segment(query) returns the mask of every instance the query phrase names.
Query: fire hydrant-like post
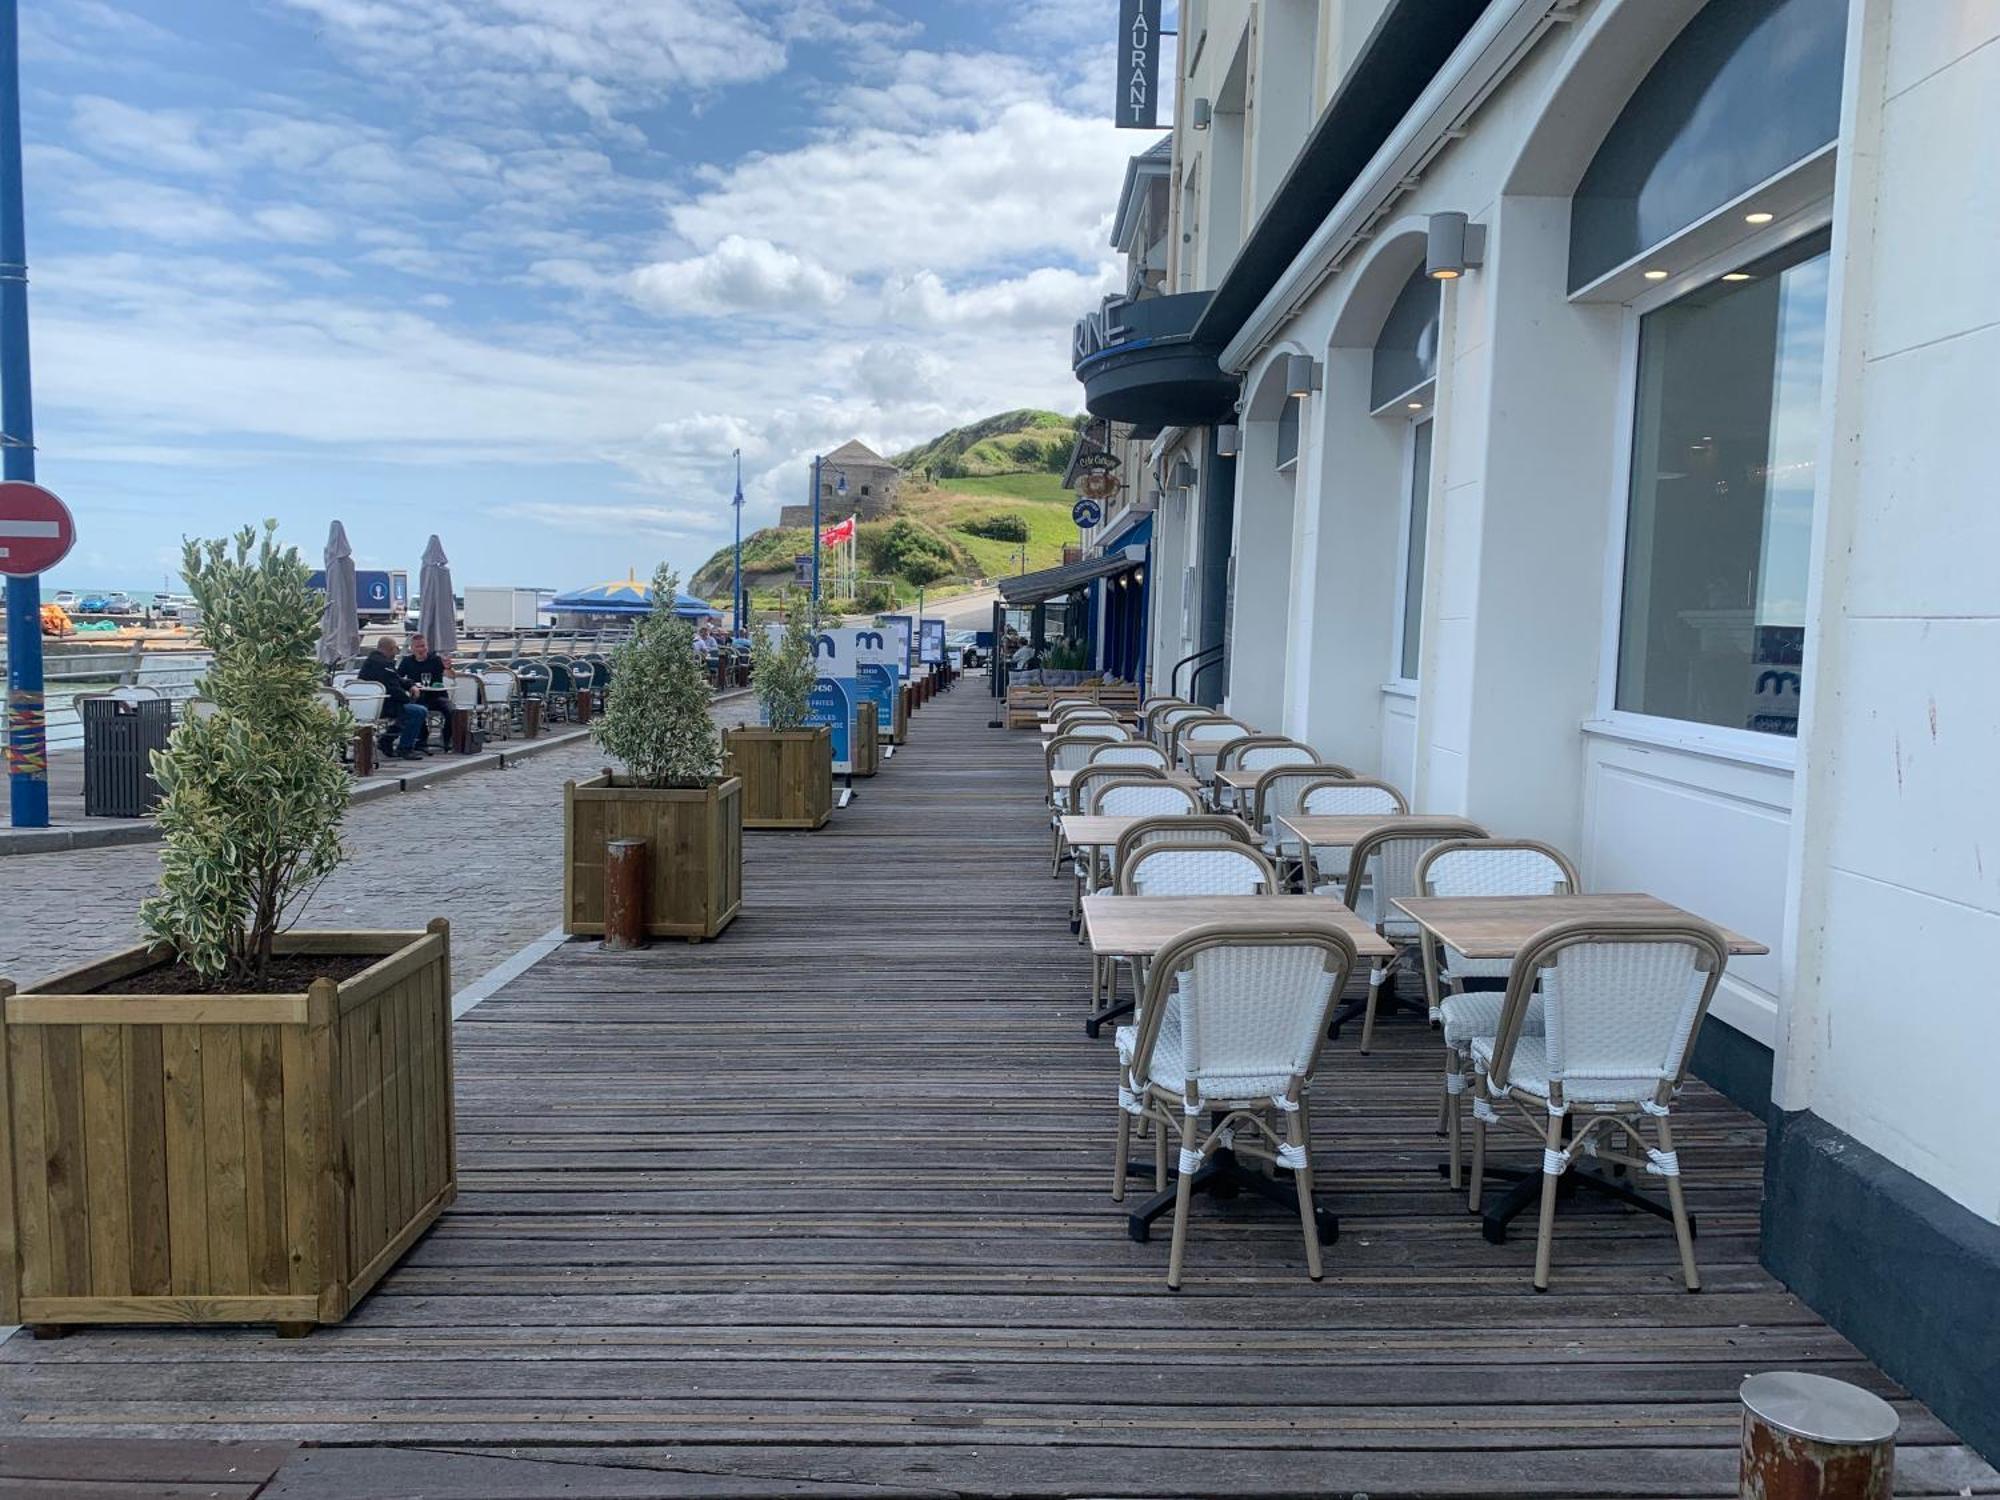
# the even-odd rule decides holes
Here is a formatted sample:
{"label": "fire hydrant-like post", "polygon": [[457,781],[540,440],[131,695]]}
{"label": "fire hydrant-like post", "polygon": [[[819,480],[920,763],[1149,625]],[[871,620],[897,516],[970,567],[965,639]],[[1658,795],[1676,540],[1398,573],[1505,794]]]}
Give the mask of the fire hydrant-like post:
{"label": "fire hydrant-like post", "polygon": [[1900,1421],[1890,1405],[1873,1394],[1835,1379],[1797,1372],[1767,1372],[1747,1377],[1739,1390],[1743,1411],[1739,1500],[1893,1500],[1894,1438]]}
{"label": "fire hydrant-like post", "polygon": [[604,921],[603,948],[608,951],[630,951],[647,947],[647,845],[645,840],[627,838],[607,841],[604,873]]}

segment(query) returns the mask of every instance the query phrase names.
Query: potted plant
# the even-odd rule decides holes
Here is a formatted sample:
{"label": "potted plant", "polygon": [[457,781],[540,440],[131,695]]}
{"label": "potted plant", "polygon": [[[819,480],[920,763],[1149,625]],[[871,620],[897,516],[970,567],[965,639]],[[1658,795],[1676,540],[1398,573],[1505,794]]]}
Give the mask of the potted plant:
{"label": "potted plant", "polygon": [[604,933],[604,869],[608,839],[640,837],[647,841],[646,930],[653,937],[714,938],[733,920],[741,905],[743,801],[741,781],[720,775],[721,752],[706,672],[694,648],[694,629],[674,613],[678,576],[664,565],[654,574],[651,610],[610,657],[615,690],[591,728],[596,742],[622,762],[624,770],[565,785],[564,931],[576,936]]}
{"label": "potted plant", "polygon": [[184,546],[184,573],[214,659],[200,686],[212,713],[185,716],[154,763],[163,841],[159,889],[140,909],[148,941],[22,990],[0,981],[0,1106],[13,1151],[0,1162],[0,1209],[13,1253],[0,1261],[0,1319],[51,1332],[86,1323],[273,1322],[286,1334],[341,1320],[455,1198],[448,926],[440,920],[417,932],[288,930],[286,915],[338,866],[348,782],[339,757],[353,722],[322,705],[315,653],[321,605],[303,561],[265,530]]}
{"label": "potted plant", "polygon": [[807,724],[810,696],[816,680],[813,623],[807,610],[787,591],[781,601],[787,620],[775,643],[757,655],[751,683],[760,704],[761,725],[733,730],[727,738],[730,769],[744,784],[744,827],[754,829],[816,830],[828,821],[833,807],[832,740],[828,726]]}

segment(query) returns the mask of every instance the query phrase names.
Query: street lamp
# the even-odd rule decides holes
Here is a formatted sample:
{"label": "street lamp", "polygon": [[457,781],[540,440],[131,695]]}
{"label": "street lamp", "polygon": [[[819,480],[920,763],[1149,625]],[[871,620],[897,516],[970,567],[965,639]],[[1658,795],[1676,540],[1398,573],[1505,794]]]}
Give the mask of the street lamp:
{"label": "street lamp", "polygon": [[[821,542],[820,535],[822,527],[821,500],[823,457],[815,454],[812,469],[812,536],[811,599],[813,619],[817,623],[821,596]],[[837,495],[844,497],[847,492],[847,481],[843,470],[836,469],[835,486]]]}
{"label": "street lamp", "polygon": [[745,628],[742,574],[742,510],[744,499],[741,484],[741,447],[732,451],[736,466],[736,478],[733,504],[735,515],[734,576],[732,599],[732,636],[741,634]]}

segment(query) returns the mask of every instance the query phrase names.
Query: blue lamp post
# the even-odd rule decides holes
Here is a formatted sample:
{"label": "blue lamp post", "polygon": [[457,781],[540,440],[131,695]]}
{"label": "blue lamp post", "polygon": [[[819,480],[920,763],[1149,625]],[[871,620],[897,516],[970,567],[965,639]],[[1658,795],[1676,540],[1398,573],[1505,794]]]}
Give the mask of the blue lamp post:
{"label": "blue lamp post", "polygon": [[[35,479],[23,186],[17,0],[0,0],[0,471],[7,480]],[[7,752],[12,825],[18,828],[46,828],[49,822],[39,577],[12,577],[7,584],[8,700]]]}
{"label": "blue lamp post", "polygon": [[811,586],[810,593],[813,618],[817,623],[820,596],[821,512],[821,480],[822,458],[815,454],[812,465],[811,492]]}
{"label": "blue lamp post", "polygon": [[742,510],[744,497],[741,486],[741,470],[740,447],[732,452],[736,463],[736,479],[733,503],[735,514],[734,575],[732,597],[732,637],[743,632],[745,625],[745,616],[742,577]]}

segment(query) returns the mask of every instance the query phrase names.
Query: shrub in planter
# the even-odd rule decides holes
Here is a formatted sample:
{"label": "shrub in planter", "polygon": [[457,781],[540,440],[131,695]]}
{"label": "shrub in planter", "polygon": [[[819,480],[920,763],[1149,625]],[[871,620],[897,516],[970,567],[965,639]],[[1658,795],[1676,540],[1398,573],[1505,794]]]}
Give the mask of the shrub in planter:
{"label": "shrub in planter", "polygon": [[343,1318],[455,1197],[448,928],[439,920],[416,932],[287,932],[285,913],[337,866],[347,783],[337,755],[351,726],[315,700],[319,598],[307,587],[307,567],[266,529],[185,547],[184,570],[215,660],[201,687],[215,712],[183,721],[154,767],[164,790],[161,888],[141,908],[150,941],[18,992],[0,983],[0,1110],[14,1153],[1,1211],[13,1253],[0,1268],[0,1319],[60,1328],[82,1323],[270,1321],[291,1332]]}
{"label": "shrub in planter", "polygon": [[591,731],[598,744],[623,762],[624,770],[566,786],[564,927],[571,934],[596,935],[604,932],[603,879],[606,841],[639,836],[648,842],[646,929],[652,936],[715,937],[733,920],[741,904],[742,783],[719,774],[721,751],[705,669],[695,652],[693,627],[673,614],[678,576],[664,565],[654,575],[652,609],[610,658],[617,689]]}
{"label": "shrub in planter", "polygon": [[833,804],[831,732],[825,727],[806,725],[811,691],[816,679],[813,623],[804,603],[788,593],[783,600],[787,622],[775,641],[759,654],[751,683],[760,703],[762,726],[732,731],[728,740],[731,770],[744,784],[744,827],[756,829],[817,829],[829,819]]}

